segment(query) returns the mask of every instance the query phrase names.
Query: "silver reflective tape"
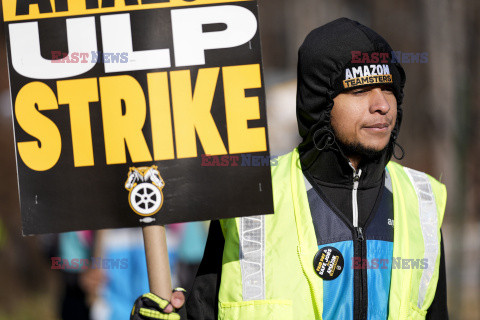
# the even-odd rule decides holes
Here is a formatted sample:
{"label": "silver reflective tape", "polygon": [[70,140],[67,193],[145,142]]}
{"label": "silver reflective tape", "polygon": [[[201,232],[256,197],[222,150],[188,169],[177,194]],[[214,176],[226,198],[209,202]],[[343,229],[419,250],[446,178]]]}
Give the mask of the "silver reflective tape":
{"label": "silver reflective tape", "polygon": [[424,259],[426,259],[428,266],[427,268],[423,270],[421,277],[417,304],[418,308],[422,308],[427,290],[429,284],[433,275],[437,257],[439,252],[438,235],[438,224],[437,209],[435,199],[430,182],[426,174],[409,168],[404,168],[404,169],[413,185],[417,195],[419,206],[419,211],[421,227],[424,243],[425,252],[424,253]]}
{"label": "silver reflective tape", "polygon": [[242,277],[243,301],[258,300],[265,300],[265,220],[263,215],[261,216],[253,216],[240,218],[240,228],[239,232],[240,238],[239,248],[240,258],[240,264]]}
{"label": "silver reflective tape", "polygon": [[308,180],[305,176],[304,174],[303,178],[304,176],[304,181],[307,193],[310,189],[312,189],[312,186]]}
{"label": "silver reflective tape", "polygon": [[388,170],[386,170],[385,181],[385,185],[386,189],[392,193],[393,193],[393,190],[391,177]]}

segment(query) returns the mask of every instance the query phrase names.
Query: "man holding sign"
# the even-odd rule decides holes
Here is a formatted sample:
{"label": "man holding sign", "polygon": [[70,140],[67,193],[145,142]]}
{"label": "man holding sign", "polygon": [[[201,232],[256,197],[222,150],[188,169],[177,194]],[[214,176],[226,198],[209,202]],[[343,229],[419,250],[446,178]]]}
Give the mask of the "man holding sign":
{"label": "man holding sign", "polygon": [[[441,232],[446,200],[446,190],[443,184],[424,173],[407,168],[390,161],[392,155],[401,160],[404,150],[396,143],[402,119],[402,104],[405,72],[392,55],[393,50],[385,40],[372,30],[356,22],[342,18],[314,30],[308,35],[299,52],[297,107],[299,130],[304,141],[293,152],[278,159],[278,165],[272,167],[272,175],[275,212],[274,216],[258,216],[212,221],[204,257],[186,304],[187,319],[447,319],[445,264]],[[175,292],[170,303],[151,294],[140,297],[133,308],[131,319],[178,319],[179,315],[172,311],[181,307],[184,301],[183,293]]]}

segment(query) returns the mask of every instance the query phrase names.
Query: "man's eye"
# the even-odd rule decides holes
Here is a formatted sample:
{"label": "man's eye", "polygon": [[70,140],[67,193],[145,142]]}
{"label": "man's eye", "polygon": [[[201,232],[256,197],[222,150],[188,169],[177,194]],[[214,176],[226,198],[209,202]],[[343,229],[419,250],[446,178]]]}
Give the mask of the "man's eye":
{"label": "man's eye", "polygon": [[361,94],[366,92],[368,90],[362,89],[356,89],[358,90],[354,90],[352,93],[355,95]]}

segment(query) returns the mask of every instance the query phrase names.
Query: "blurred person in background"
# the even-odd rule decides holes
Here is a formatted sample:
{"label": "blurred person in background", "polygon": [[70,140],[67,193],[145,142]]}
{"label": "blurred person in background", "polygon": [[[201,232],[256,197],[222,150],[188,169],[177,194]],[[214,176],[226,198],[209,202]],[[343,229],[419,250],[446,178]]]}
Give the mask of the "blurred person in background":
{"label": "blurred person in background", "polygon": [[60,260],[52,258],[52,269],[57,269],[61,270],[62,276],[62,287],[60,310],[61,319],[66,320],[81,320],[90,319],[90,308],[89,293],[95,292],[103,281],[103,276],[98,270],[84,269],[79,265],[74,266],[72,262],[84,259],[90,260],[94,243],[94,231],[81,231],[77,232],[70,232],[58,234],[58,252]]}
{"label": "blurred person in background", "polygon": [[193,285],[193,281],[198,268],[202,259],[207,236],[208,224],[207,222],[191,222],[182,224],[182,230],[181,239],[178,248],[178,255],[176,271],[178,282],[178,286],[189,289]]}
{"label": "blurred person in background", "polygon": [[96,270],[103,275],[102,280],[98,287],[92,287],[90,291],[93,296],[90,316],[92,320],[115,320],[128,319],[128,315],[130,308],[130,302],[140,294],[148,289],[148,280],[146,262],[142,233],[140,228],[126,228],[122,229],[116,229],[100,230],[95,233],[100,235],[96,245],[99,248],[96,254],[92,256],[92,269],[96,259],[100,259],[97,262],[100,268],[94,268],[92,271]]}
{"label": "blurred person in background", "polygon": [[[93,299],[90,314],[91,320],[117,320],[128,319],[132,301],[142,293],[148,291],[149,287],[145,253],[141,228],[126,228],[122,229],[97,230],[96,245],[98,249],[91,259],[101,259],[101,269],[95,268],[85,275],[84,279],[89,281],[92,285],[88,291]],[[172,272],[172,280],[174,284],[179,283],[184,286],[188,286],[188,281],[192,281],[197,268],[192,271],[190,263],[199,265],[205,245],[206,231],[202,223],[197,225],[185,224],[168,225],[166,234],[168,245],[169,261]],[[102,282],[95,286],[97,277],[101,274]]]}

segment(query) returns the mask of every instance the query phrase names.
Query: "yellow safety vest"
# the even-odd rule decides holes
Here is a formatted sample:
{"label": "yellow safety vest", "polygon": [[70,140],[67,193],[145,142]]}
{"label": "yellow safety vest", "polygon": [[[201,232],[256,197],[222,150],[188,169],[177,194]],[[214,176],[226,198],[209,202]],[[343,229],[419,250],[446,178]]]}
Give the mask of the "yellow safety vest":
{"label": "yellow safety vest", "polygon": [[[297,149],[289,154],[279,157],[277,165],[272,167],[272,179],[275,214],[222,220],[221,224],[225,242],[219,298],[219,319],[276,319],[322,319],[323,301],[323,281],[315,272],[312,262],[312,258],[318,250],[317,241],[312,220]],[[389,300],[389,319],[425,319],[426,313],[434,298],[439,274],[440,252],[440,231],[446,203],[446,191],[445,186],[426,174],[390,162],[386,167],[392,179],[394,210],[394,233],[393,256],[408,259],[428,259],[428,267],[424,269],[392,269]]]}

